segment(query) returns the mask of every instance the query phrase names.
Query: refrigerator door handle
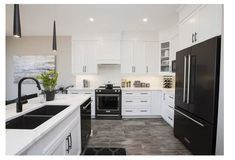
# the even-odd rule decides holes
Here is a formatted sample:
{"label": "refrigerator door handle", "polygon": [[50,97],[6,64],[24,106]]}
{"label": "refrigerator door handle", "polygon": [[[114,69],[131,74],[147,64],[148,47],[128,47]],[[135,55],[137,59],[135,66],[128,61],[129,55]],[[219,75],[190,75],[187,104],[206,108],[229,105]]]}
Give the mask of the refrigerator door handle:
{"label": "refrigerator door handle", "polygon": [[184,77],[183,90],[183,103],[185,103],[186,97],[185,98],[186,92],[186,70],[187,60],[187,56],[184,56]]}
{"label": "refrigerator door handle", "polygon": [[188,85],[187,86],[187,104],[191,103],[190,102],[190,84],[191,70],[191,55],[188,55],[188,75],[187,79],[188,77],[187,81]]}
{"label": "refrigerator door handle", "polygon": [[187,115],[176,109],[174,109],[175,111],[189,119],[202,127],[205,127],[203,124],[192,118]]}

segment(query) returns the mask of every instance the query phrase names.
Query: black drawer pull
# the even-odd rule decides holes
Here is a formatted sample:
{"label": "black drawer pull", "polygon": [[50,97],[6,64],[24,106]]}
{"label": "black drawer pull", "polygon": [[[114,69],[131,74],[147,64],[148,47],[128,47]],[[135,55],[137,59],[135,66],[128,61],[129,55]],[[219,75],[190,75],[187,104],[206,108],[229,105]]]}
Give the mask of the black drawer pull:
{"label": "black drawer pull", "polygon": [[132,112],[132,110],[126,110],[126,112]]}
{"label": "black drawer pull", "polygon": [[132,101],[128,101],[128,100],[125,102],[134,102]]}
{"label": "black drawer pull", "polygon": [[149,94],[147,93],[140,93],[143,94]]}
{"label": "black drawer pull", "polygon": [[147,110],[142,110],[139,112],[147,112]]}
{"label": "black drawer pull", "polygon": [[173,99],[172,95],[171,97],[170,95],[169,98]]}
{"label": "black drawer pull", "polygon": [[134,93],[125,93],[130,95]]}

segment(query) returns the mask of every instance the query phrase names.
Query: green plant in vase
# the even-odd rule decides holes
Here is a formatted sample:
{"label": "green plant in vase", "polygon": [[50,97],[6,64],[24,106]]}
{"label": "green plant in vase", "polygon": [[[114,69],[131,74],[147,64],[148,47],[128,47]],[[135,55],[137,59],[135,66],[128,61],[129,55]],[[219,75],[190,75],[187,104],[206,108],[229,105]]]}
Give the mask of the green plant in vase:
{"label": "green plant in vase", "polygon": [[47,71],[37,76],[36,78],[41,81],[42,85],[43,85],[46,96],[46,100],[49,101],[50,101],[54,100],[55,94],[55,87],[57,83],[58,76],[58,72],[57,72],[54,70],[50,70],[48,71]]}

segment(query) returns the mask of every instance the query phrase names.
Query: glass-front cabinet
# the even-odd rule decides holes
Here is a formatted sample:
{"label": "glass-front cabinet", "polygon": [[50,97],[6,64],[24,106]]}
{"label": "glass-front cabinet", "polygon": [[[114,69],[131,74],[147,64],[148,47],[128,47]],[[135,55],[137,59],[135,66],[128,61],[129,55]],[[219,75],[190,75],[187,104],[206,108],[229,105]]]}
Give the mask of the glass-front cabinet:
{"label": "glass-front cabinet", "polygon": [[168,72],[172,71],[170,69],[171,64],[170,66],[170,43],[169,41],[167,42],[162,42],[160,45],[160,54],[161,52],[160,57],[160,72],[165,73],[163,72]]}

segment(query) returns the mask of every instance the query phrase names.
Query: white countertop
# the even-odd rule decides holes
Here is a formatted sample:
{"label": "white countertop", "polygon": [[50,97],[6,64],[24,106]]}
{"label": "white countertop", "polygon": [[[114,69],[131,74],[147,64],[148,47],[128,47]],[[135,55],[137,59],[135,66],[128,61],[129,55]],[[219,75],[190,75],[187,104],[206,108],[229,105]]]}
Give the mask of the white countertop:
{"label": "white countertop", "polygon": [[70,105],[70,106],[61,112],[51,118],[36,128],[31,130],[21,129],[6,129],[6,154],[9,155],[21,154],[23,152],[44,135],[53,128],[64,119],[76,110],[78,106],[79,106],[87,100],[90,96],[88,95],[75,95],[69,94],[65,95],[61,94],[59,94],[55,96],[55,100],[53,101],[49,101],[44,103],[40,103],[40,98],[36,98],[29,100],[29,102],[28,103],[23,105],[23,111],[19,113],[16,113],[16,104],[7,105],[6,108],[6,121],[8,121],[19,116],[46,105]]}
{"label": "white countertop", "polygon": [[[175,90],[175,88],[165,89],[167,88],[153,88],[155,87],[146,88],[148,87],[144,88],[145,87],[141,88],[137,88],[133,87],[127,88],[128,87],[124,88],[120,88],[124,91],[127,90],[144,90],[155,91],[153,90],[167,91],[171,92]],[[97,89],[99,87],[95,88],[86,88],[75,87],[67,89],[71,91],[76,90],[82,90],[86,91],[87,90],[88,91]]]}
{"label": "white countertop", "polygon": [[163,89],[161,88],[137,88],[132,87],[128,88],[120,88],[124,91],[138,90],[143,91],[143,90],[146,91],[152,91],[157,90],[161,91]]}

